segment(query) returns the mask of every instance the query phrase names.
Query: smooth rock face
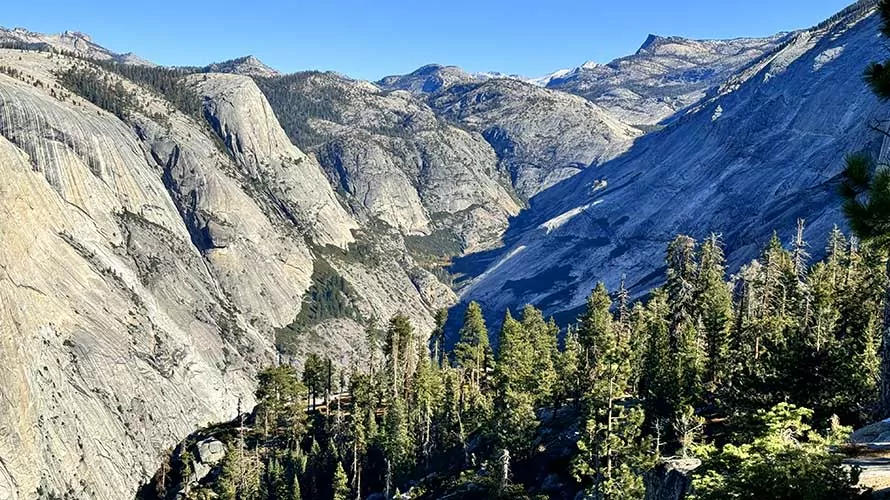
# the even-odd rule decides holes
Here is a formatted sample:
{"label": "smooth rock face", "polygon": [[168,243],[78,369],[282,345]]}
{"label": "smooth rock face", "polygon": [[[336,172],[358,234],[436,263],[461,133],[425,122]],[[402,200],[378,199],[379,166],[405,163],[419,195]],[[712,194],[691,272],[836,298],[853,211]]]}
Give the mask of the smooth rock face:
{"label": "smooth rock face", "polygon": [[772,52],[788,39],[787,33],[765,38],[745,38],[730,40],[691,40],[678,37],[659,37],[651,34],[636,54],[618,59],[607,64],[587,63],[572,70],[564,70],[539,81],[548,88],[580,95],[600,105],[617,119],[632,125],[655,125],[678,111],[701,100],[709,90],[756,60]]}
{"label": "smooth rock face", "polygon": [[[157,468],[162,452],[202,425],[232,419],[238,407],[252,407],[255,371],[274,362],[273,330],[294,320],[310,282],[318,247],[341,248],[351,244],[357,223],[340,204],[317,163],[288,142],[264,98],[248,78],[232,75],[208,75],[194,79],[196,97],[204,97],[208,121],[228,146],[222,148],[208,126],[176,112],[158,96],[123,80],[144,108],[127,124],[58,86],[54,74],[74,62],[65,56],[0,48],[0,64],[22,71],[19,79],[0,74],[0,244],[0,498],[35,499],[38,491],[99,500],[128,498]],[[405,308],[419,330],[432,328],[432,310],[449,305],[456,297],[410,259],[398,234],[381,253],[380,265],[331,259],[354,288],[364,310],[392,314]],[[363,325],[338,330],[337,352],[348,356],[363,349]],[[306,351],[325,345],[322,338],[307,336]]]}
{"label": "smooth rock face", "polygon": [[514,221],[505,237],[506,245],[502,250],[465,258],[454,270],[477,276],[460,290],[464,300],[479,299],[495,324],[504,310],[530,302],[544,308],[547,314],[562,313],[567,321],[600,279],[611,289],[616,289],[623,274],[637,294],[659,283],[666,244],[679,232],[701,239],[712,232],[722,235],[732,270],[756,256],[776,229],[783,241],[790,242],[798,218],[807,219],[807,237],[814,254],[819,252],[832,225],[844,223],[836,190],[845,155],[863,149],[878,153],[883,137],[869,128],[875,120],[886,119],[888,107],[878,102],[860,78],[854,78],[868,62],[886,56],[878,39],[878,20],[866,3],[825,25],[789,39],[778,51],[760,60],[720,87],[719,92],[664,130],[641,137],[627,153],[596,168],[587,170],[531,199],[531,207]]}
{"label": "smooth rock face", "polygon": [[514,79],[492,79],[482,84],[456,85],[430,98],[430,106],[443,118],[460,124],[483,135],[497,152],[502,169],[509,172],[513,185],[520,196],[527,199],[590,166],[602,163],[625,151],[642,132],[615,119],[604,109],[580,97],[548,90]]}
{"label": "smooth rock face", "polygon": [[73,491],[77,498],[113,499],[130,496],[137,485],[156,470],[159,452],[199,425],[232,416],[239,397],[248,405],[252,400],[252,368],[271,358],[267,341],[238,316],[192,242],[156,167],[135,134],[118,119],[77,98],[56,99],[49,92],[64,95],[51,74],[63,60],[42,54],[0,50],[0,64],[15,65],[30,79],[40,79],[43,88],[0,74],[0,215],[0,424],[1,469],[0,497],[35,498],[38,487],[47,492]]}
{"label": "smooth rock face", "polygon": [[306,155],[291,143],[277,121],[267,101],[252,79],[245,76],[229,74],[210,74],[191,77],[205,103],[205,113],[212,118],[214,128],[233,153],[238,164],[249,180],[257,185],[257,189],[287,208],[289,216],[300,222],[302,232],[317,244],[344,247],[353,240],[351,232],[358,227],[337,200],[316,160]]}

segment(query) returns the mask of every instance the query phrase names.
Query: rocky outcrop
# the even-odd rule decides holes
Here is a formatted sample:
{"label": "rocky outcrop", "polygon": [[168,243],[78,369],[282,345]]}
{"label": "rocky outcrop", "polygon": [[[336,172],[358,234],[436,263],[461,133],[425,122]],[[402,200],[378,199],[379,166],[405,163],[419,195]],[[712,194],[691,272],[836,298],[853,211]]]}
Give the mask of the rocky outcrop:
{"label": "rocky outcrop", "polygon": [[457,84],[485,81],[488,75],[479,75],[471,74],[456,66],[444,66],[436,64],[431,64],[421,67],[409,74],[388,76],[376,82],[379,87],[386,90],[404,90],[418,96],[433,94]]}
{"label": "rocky outcrop", "polygon": [[268,66],[257,58],[251,55],[222,62],[211,64],[202,68],[202,72],[207,73],[226,73],[235,74],[253,77],[267,78],[279,76],[280,72]]}
{"label": "rocky outcrop", "polygon": [[103,61],[110,61],[127,64],[154,66],[151,62],[130,53],[121,54],[115,53],[93,42],[90,36],[76,31],[68,31],[58,34],[49,34],[37,33],[21,28],[7,29],[0,26],[0,45],[5,45],[17,47],[50,48],[57,52],[71,53],[81,57]]}
{"label": "rocky outcrop", "polygon": [[788,39],[788,33],[764,38],[744,38],[729,40],[692,40],[679,37],[663,37],[650,35],[636,54],[617,59],[607,64],[587,63],[572,70],[563,70],[541,80],[548,88],[580,95],[603,107],[616,119],[632,125],[654,125],[670,117],[680,110],[696,103],[706,96],[708,91],[755,61],[774,51]]}
{"label": "rocky outcrop", "polygon": [[[0,73],[0,262],[0,498],[32,499],[40,492],[101,500],[127,498],[156,471],[162,452],[201,425],[231,419],[238,407],[251,408],[256,370],[274,361],[273,332],[297,316],[321,248],[343,256],[340,265],[364,307],[389,314],[405,308],[420,329],[432,326],[431,311],[453,299],[407,256],[403,240],[396,234],[380,263],[347,262],[357,223],[340,204],[317,163],[288,142],[269,107],[249,78],[231,75],[197,76],[190,84],[205,102],[207,125],[178,112],[163,98],[115,75],[105,75],[113,85],[119,81],[138,104],[126,122],[90,104],[59,84],[55,76],[74,62],[67,57],[40,52],[0,49],[0,66],[16,68],[15,77]],[[349,353],[362,349],[364,324],[340,331],[337,347]],[[324,344],[324,338],[306,336],[307,351]],[[375,248],[384,245],[366,237],[365,244]]]}
{"label": "rocky outcrop", "polygon": [[339,203],[316,160],[306,155],[291,143],[279,124],[266,99],[251,79],[245,76],[226,74],[194,75],[191,80],[205,103],[205,113],[218,135],[222,138],[246,177],[260,196],[268,198],[284,209],[286,216],[298,224],[300,231],[316,244],[344,247],[353,240],[351,232],[358,227]]}
{"label": "rocky outcrop", "polygon": [[271,358],[267,341],[239,315],[200,253],[163,182],[163,174],[137,136],[123,122],[55,86],[53,73],[64,60],[44,54],[0,51],[0,63],[18,67],[26,79],[42,81],[39,86],[0,74],[0,169],[5,180],[0,190],[0,348],[3,375],[0,379],[0,461],[8,484],[0,486],[6,498],[35,498],[38,489],[47,493],[70,491],[77,498],[119,498],[156,470],[159,452],[198,425],[232,415],[238,399],[251,403],[253,367]]}
{"label": "rocky outcrop", "polygon": [[407,92],[384,92],[370,83],[351,80],[334,74],[308,73],[287,76],[275,81],[262,82],[263,88],[278,116],[302,114],[304,120],[290,123],[288,132],[292,139],[316,154],[335,188],[344,195],[359,218],[365,221],[378,220],[406,235],[430,236],[437,232],[446,233],[460,245],[457,252],[481,249],[496,245],[509,217],[517,213],[519,207],[502,181],[495,153],[481,135],[467,132],[442,121],[422,102]]}
{"label": "rocky outcrop", "polygon": [[685,499],[691,485],[691,473],[702,464],[701,460],[692,458],[685,459],[679,458],[665,460],[656,465],[654,469],[646,473],[644,477],[645,489],[645,500],[680,500]]}
{"label": "rocky outcrop", "polygon": [[642,132],[615,119],[601,107],[577,96],[548,90],[514,79],[492,79],[482,84],[453,86],[430,99],[431,106],[440,116],[482,134],[498,154],[501,168],[509,173],[516,192],[526,199],[592,165],[598,165],[625,151]]}

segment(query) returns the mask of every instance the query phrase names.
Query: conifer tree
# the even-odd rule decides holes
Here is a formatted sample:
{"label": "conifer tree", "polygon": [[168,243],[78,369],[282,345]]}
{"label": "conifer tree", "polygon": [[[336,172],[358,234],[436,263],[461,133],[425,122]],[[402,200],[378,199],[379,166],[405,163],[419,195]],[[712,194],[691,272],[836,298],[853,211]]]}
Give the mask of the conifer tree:
{"label": "conifer tree", "polygon": [[487,329],[480,305],[476,302],[471,302],[466,311],[463,325],[459,332],[459,340],[454,349],[454,355],[457,366],[464,369],[468,378],[468,383],[475,392],[480,392],[487,370],[491,365],[492,356]]}
{"label": "conifer tree", "polygon": [[588,298],[586,307],[579,319],[577,330],[578,339],[581,349],[582,368],[585,377],[589,379],[589,371],[593,365],[597,352],[601,347],[596,343],[613,335],[613,317],[610,310],[612,303],[604,284],[599,282]]}
{"label": "conifer tree", "polygon": [[446,336],[445,328],[448,316],[448,309],[443,308],[436,311],[434,318],[435,326],[430,338],[430,346],[433,359],[440,368],[444,366],[447,356],[445,351],[446,347]]}
{"label": "conifer tree", "polygon": [[310,353],[303,365],[302,381],[309,393],[307,407],[311,409],[312,406],[320,395],[324,393],[326,383],[325,368],[326,363],[317,353]]}
{"label": "conifer tree", "polygon": [[[588,490],[594,497],[612,500],[641,498],[643,494],[642,472],[648,469],[647,447],[640,439],[644,417],[643,410],[630,402],[634,390],[631,386],[632,358],[629,339],[617,334],[611,326],[603,322],[600,329],[593,329],[588,332],[588,341],[592,347],[593,355],[590,366],[590,385],[584,396],[584,413],[586,417],[578,444],[579,454],[575,459],[573,469],[577,477],[588,485]],[[598,284],[588,303],[589,310],[584,313],[587,318],[602,317],[602,310],[608,311],[608,295],[603,284]]]}
{"label": "conifer tree", "polygon": [[349,496],[349,492],[348,479],[341,462],[338,459],[332,480],[332,500],[346,500]]}
{"label": "conifer tree", "polygon": [[556,409],[570,400],[577,401],[580,396],[582,384],[581,373],[581,347],[578,339],[577,330],[571,326],[566,333],[563,350],[557,356],[556,370],[557,372],[557,380],[556,389],[554,392],[555,399],[554,406]]}
{"label": "conifer tree", "polygon": [[727,374],[729,363],[729,338],[732,321],[732,299],[730,290],[725,280],[725,263],[722,249],[715,234],[713,235],[701,245],[698,258],[699,264],[697,279],[696,315],[701,323],[701,328],[707,348],[706,379],[711,389],[719,384]]}
{"label": "conifer tree", "polygon": [[262,426],[261,431],[265,437],[275,436],[281,434],[285,435],[290,447],[296,448],[306,431],[307,421],[306,415],[302,410],[302,401],[306,396],[307,392],[300,380],[295,369],[289,365],[282,365],[277,367],[266,369],[258,375],[258,388],[256,392],[257,406],[257,424]]}
{"label": "conifer tree", "polygon": [[526,390],[530,393],[536,405],[542,405],[551,401],[557,378],[554,362],[558,349],[558,328],[553,320],[545,321],[542,311],[528,304],[522,311],[521,327],[525,334],[523,343],[527,345],[531,353],[532,366],[531,367],[533,375]]}
{"label": "conifer tree", "polygon": [[[845,179],[840,191],[845,201],[843,208],[847,220],[852,230],[858,237],[881,253],[885,260],[884,301],[882,317],[882,325],[879,400],[877,412],[880,418],[890,417],[890,258],[886,257],[890,249],[890,170],[884,165],[878,167],[872,157],[867,153],[859,153],[848,156],[846,160]],[[890,99],[890,61],[872,62],[865,71],[866,80],[874,93],[883,101]],[[890,2],[882,0],[877,4],[881,20],[881,34],[886,38],[890,38]]]}
{"label": "conifer tree", "polygon": [[439,372],[440,368],[436,359],[424,354],[419,361],[412,386],[411,403],[411,420],[413,424],[414,433],[417,439],[418,456],[422,458],[425,466],[429,466],[435,446],[435,417],[439,414],[444,396],[444,390]]}
{"label": "conifer tree", "polygon": [[681,402],[681,382],[678,377],[679,373],[675,364],[670,345],[670,329],[667,295],[662,289],[656,289],[640,317],[640,329],[647,340],[643,362],[641,382],[641,391],[647,407],[647,415],[650,419],[671,418],[674,410]]}
{"label": "conifer tree", "polygon": [[[497,424],[497,437],[500,448],[511,450],[515,454],[521,455],[529,449],[539,422],[535,413],[535,393],[538,383],[535,371],[535,352],[530,333],[523,324],[513,318],[508,310],[505,317],[499,337],[499,353],[494,376],[495,384],[495,412]],[[530,325],[535,321],[534,312],[530,310],[527,315]]]}

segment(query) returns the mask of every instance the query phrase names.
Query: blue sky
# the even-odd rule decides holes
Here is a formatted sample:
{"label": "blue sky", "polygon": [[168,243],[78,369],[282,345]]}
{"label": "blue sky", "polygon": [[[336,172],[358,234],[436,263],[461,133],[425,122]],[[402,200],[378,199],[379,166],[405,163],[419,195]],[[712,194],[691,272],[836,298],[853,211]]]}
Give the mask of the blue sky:
{"label": "blue sky", "polygon": [[252,53],[275,68],[289,72],[307,69],[334,70],[356,78],[376,79],[389,74],[406,73],[426,63],[456,64],[472,71],[498,71],[535,77],[589,60],[604,62],[634,52],[650,33],[701,38],[760,36],[814,25],[849,4],[853,0],[751,0],[740,2],[713,0],[540,0],[536,1],[470,0],[429,1],[295,0],[147,0],[45,0],[39,1],[7,1],[0,12],[0,25],[49,32],[76,30],[90,34],[95,41],[117,52],[133,52],[164,65],[199,65]]}

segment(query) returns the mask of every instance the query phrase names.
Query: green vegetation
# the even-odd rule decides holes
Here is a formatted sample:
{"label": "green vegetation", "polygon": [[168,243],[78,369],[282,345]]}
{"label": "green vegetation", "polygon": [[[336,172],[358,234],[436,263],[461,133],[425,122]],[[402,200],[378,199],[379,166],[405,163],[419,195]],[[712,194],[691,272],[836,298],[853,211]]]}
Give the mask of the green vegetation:
{"label": "green vegetation", "polygon": [[[433,332],[418,332],[405,315],[395,315],[382,332],[369,327],[370,356],[337,373],[331,361],[310,354],[299,377],[285,366],[261,373],[258,402],[244,436],[232,431],[223,433],[230,453],[204,486],[227,498],[266,500],[279,497],[269,491],[298,492],[305,498],[364,498],[378,492],[390,499],[400,492],[411,498],[570,498],[635,499],[643,497],[645,473],[672,456],[703,461],[692,476],[692,498],[841,499],[859,497],[856,471],[843,468],[834,447],[848,431],[839,425],[860,425],[872,418],[877,399],[879,327],[883,302],[883,263],[872,248],[860,248],[835,229],[823,260],[809,264],[801,232],[787,249],[774,237],[759,257],[728,278],[718,237],[700,243],[687,236],[676,237],[666,252],[665,285],[653,291],[645,302],[631,303],[623,286],[613,295],[600,283],[558,349],[559,328],[530,305],[517,318],[507,311],[493,349],[482,309],[476,302],[467,307],[453,352],[443,353],[445,313],[440,313]],[[348,312],[348,285],[327,267],[318,268],[315,290],[307,298],[307,320]],[[241,478],[234,488],[224,477]],[[325,404],[314,406],[323,393]]]}
{"label": "green vegetation", "polygon": [[266,97],[274,111],[281,125],[293,143],[303,150],[307,150],[324,142],[325,138],[316,134],[307,122],[311,119],[317,119],[337,122],[341,118],[334,103],[343,102],[346,98],[341,89],[335,86],[321,84],[313,87],[313,92],[302,91],[305,86],[313,85],[312,79],[322,78],[324,74],[319,72],[303,72],[279,77],[267,78],[254,78],[257,84]]}
{"label": "green vegetation", "polygon": [[89,65],[74,65],[58,75],[60,84],[68,89],[99,107],[117,116],[124,121],[129,120],[130,116],[136,105],[136,100],[132,92],[128,92],[121,81],[110,76]]}
{"label": "green vegetation", "polygon": [[355,292],[347,281],[329,264],[322,259],[315,259],[311,285],[304,297],[301,310],[292,323],[276,332],[276,345],[280,351],[288,353],[296,353],[294,349],[310,328],[329,319],[342,318],[360,319],[358,311],[354,307]]}

